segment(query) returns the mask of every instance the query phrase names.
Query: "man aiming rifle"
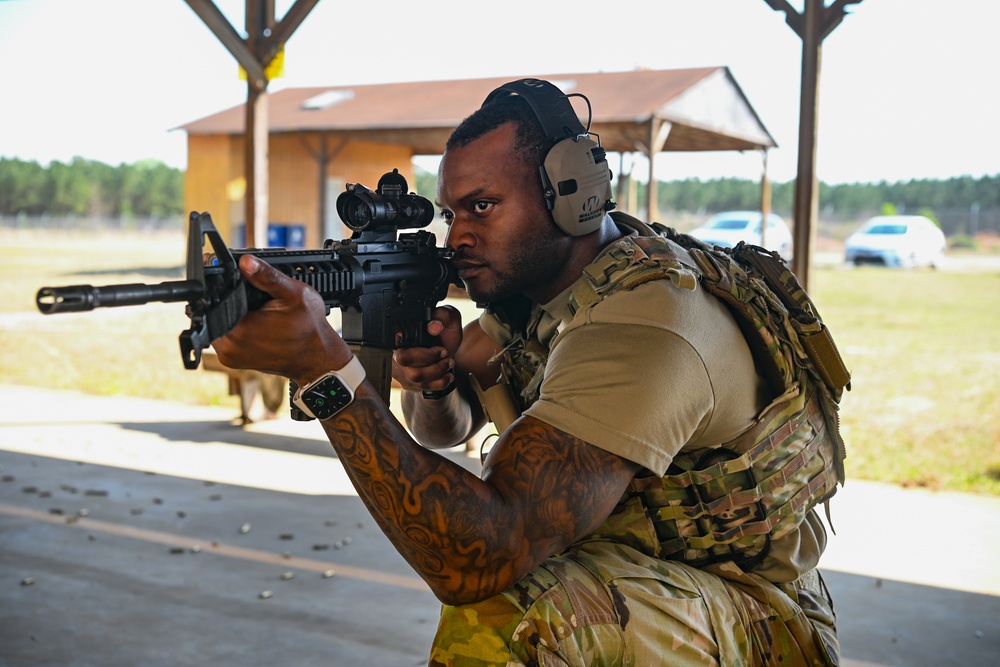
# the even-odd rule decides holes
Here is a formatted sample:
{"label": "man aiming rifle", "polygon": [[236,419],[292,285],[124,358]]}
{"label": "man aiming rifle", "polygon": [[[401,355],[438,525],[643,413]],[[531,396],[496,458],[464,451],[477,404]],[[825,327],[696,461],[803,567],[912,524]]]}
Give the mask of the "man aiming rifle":
{"label": "man aiming rifle", "polygon": [[[393,373],[404,389],[403,407],[415,441],[368,382],[349,345],[329,326],[319,294],[248,254],[238,264],[248,282],[272,298],[213,344],[223,364],[287,376],[304,389],[295,402],[317,416],[361,498],[388,538],[444,604],[431,665],[834,665],[839,660],[832,604],[816,568],[827,537],[812,507],[829,499],[842,475],[842,443],[835,429],[835,406],[845,382],[836,372],[829,383],[812,366],[817,341],[769,337],[772,316],[727,295],[731,276],[727,258],[682,237],[612,212],[610,176],[603,150],[580,121],[567,97],[548,82],[530,79],[501,86],[453,132],[440,167],[438,203],[449,226],[446,247],[470,297],[487,308],[484,316],[464,327],[455,308],[437,307],[427,328],[440,344],[395,350]],[[500,432],[477,477],[430,449],[461,444],[491,418]]]}

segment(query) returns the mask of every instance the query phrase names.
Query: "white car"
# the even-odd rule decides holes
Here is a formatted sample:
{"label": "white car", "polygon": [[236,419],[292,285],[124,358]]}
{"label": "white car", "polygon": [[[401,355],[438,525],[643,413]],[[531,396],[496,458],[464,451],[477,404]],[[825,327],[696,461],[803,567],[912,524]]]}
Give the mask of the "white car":
{"label": "white car", "polygon": [[923,216],[900,215],[896,216],[879,216],[871,218],[845,241],[845,261],[850,264],[877,264],[889,267],[910,268],[921,266],[939,267],[946,248],[946,239],[940,228],[931,220]]}
{"label": "white car", "polygon": [[785,221],[778,215],[769,212],[763,244],[761,238],[761,211],[730,211],[719,213],[713,216],[704,224],[688,233],[692,236],[709,244],[724,247],[733,247],[741,241],[751,244],[765,247],[770,250],[775,250],[786,262],[791,259],[792,249],[792,235]]}

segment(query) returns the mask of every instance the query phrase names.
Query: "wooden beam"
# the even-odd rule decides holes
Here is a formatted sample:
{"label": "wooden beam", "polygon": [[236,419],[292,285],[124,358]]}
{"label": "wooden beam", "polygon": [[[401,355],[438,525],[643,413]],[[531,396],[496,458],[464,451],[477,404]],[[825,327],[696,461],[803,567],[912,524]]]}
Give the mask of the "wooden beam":
{"label": "wooden beam", "polygon": [[842,21],[847,14],[846,7],[853,4],[858,4],[863,0],[835,0],[825,11],[821,21],[820,34],[820,40],[825,39]]}
{"label": "wooden beam", "polygon": [[184,0],[219,40],[243,68],[247,72],[248,80],[254,81],[261,88],[266,87],[266,79],[264,68],[241,37],[218,8],[212,0]]}
{"label": "wooden beam", "polygon": [[265,66],[271,62],[278,51],[290,38],[294,32],[317,4],[320,0],[296,0],[295,4],[287,11],[285,15],[271,30],[270,35],[265,38],[261,44],[259,54]]}
{"label": "wooden beam", "polygon": [[786,16],[786,22],[792,29],[795,32],[801,36],[801,17],[797,11],[785,0],[765,0],[765,2],[775,10],[784,12]]}

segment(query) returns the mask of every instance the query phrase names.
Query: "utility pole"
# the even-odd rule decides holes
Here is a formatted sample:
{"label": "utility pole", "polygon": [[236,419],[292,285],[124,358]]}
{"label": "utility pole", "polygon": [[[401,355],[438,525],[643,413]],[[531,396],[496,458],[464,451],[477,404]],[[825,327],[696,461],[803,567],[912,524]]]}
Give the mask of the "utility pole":
{"label": "utility pole", "polygon": [[267,69],[288,40],[319,0],[297,0],[280,22],[275,22],[274,0],[245,0],[245,20],[246,38],[241,37],[215,4],[214,0],[184,0],[230,52],[246,73],[247,85],[247,100],[245,114],[245,241],[248,246],[267,247],[268,201],[268,140],[267,87],[269,80]]}
{"label": "utility pole", "polygon": [[794,223],[793,232],[794,254],[792,270],[805,290],[811,286],[812,258],[815,242],[815,229],[818,216],[818,179],[816,173],[816,151],[818,127],[818,97],[822,42],[843,20],[848,5],[858,4],[863,0],[836,0],[826,7],[824,0],[805,0],[803,12],[799,13],[785,0],[764,0],[773,10],[785,12],[787,23],[803,41],[802,58],[798,155],[793,214]]}

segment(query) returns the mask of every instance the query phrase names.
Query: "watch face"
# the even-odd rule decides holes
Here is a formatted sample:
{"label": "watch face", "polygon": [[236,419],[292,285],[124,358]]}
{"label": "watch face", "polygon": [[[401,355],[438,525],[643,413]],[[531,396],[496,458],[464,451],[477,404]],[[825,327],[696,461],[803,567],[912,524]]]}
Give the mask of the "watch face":
{"label": "watch face", "polygon": [[301,399],[319,421],[331,417],[352,402],[353,398],[352,392],[336,376],[330,376],[302,393]]}

